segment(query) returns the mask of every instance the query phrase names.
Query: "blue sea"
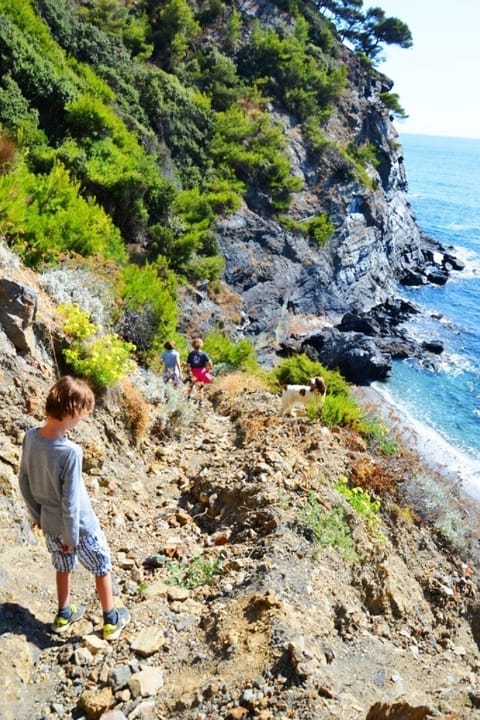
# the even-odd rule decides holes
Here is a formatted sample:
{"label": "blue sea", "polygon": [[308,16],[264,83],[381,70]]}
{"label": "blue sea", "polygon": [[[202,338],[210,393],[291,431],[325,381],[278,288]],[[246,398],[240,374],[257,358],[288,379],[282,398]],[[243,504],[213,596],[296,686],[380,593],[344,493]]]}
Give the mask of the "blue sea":
{"label": "blue sea", "polygon": [[390,381],[376,388],[398,408],[422,439],[427,454],[458,475],[468,493],[480,500],[480,189],[480,140],[403,134],[400,138],[404,153],[408,184],[408,196],[419,226],[423,231],[453,249],[453,253],[465,263],[465,270],[454,272],[445,286],[431,286],[412,289],[401,288],[401,295],[420,307],[425,313],[408,324],[409,332],[418,339],[439,339],[446,349],[437,359],[437,371],[427,370],[411,360],[395,362]]}

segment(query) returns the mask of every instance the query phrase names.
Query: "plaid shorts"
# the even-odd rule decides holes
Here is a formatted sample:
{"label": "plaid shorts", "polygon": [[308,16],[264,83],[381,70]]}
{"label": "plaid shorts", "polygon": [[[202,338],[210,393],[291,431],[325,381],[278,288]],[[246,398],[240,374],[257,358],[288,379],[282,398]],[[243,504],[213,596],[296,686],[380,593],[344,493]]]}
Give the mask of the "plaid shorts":
{"label": "plaid shorts", "polygon": [[59,572],[67,573],[72,571],[77,567],[79,562],[90,572],[96,576],[104,576],[111,571],[111,566],[110,551],[103,531],[99,529],[96,533],[81,535],[78,544],[71,553],[62,552],[62,547],[64,544],[59,536],[45,534],[46,545],[51,555],[53,566]]}

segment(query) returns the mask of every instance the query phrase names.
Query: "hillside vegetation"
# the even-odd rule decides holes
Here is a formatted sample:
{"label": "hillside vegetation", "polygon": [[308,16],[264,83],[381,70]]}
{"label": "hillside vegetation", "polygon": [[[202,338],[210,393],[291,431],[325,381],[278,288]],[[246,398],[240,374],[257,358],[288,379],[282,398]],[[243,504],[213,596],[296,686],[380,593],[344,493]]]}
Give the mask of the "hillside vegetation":
{"label": "hillside vegetation", "polygon": [[[116,0],[26,0],[20,4],[0,0],[0,234],[28,265],[39,270],[60,266],[76,272],[94,267],[115,298],[111,313],[103,318],[107,327],[138,348],[144,362],[151,363],[163,339],[174,336],[178,323],[177,291],[187,283],[218,282],[224,265],[215,233],[215,223],[244,204],[262,202],[263,213],[287,223],[292,194],[301,189],[301,180],[293,174],[280,113],[292,115],[299,123],[313,158],[334,144],[321,129],[348,85],[346,60],[340,41],[348,41],[363,58],[365,73],[373,73],[383,45],[391,41],[408,48],[412,38],[405,24],[379,10],[363,12],[361,0],[318,2],[261,2],[249,9],[242,3],[224,3],[219,0],[191,3],[181,0],[147,0],[131,2]],[[375,150],[361,143],[335,147],[346,169],[368,184],[365,165],[375,161]],[[297,226],[317,243],[326,244],[336,228],[326,213]],[[384,93],[384,101],[402,113],[395,94]]]}

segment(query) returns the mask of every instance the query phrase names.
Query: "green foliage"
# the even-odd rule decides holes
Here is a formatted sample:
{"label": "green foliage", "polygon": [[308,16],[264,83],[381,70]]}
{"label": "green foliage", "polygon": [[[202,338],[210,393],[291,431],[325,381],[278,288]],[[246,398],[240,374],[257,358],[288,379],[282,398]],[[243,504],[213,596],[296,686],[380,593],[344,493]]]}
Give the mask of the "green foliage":
{"label": "green foliage", "polygon": [[349,385],[338,371],[329,370],[317,361],[311,360],[306,354],[298,354],[283,360],[271,371],[270,375],[276,385],[281,386],[287,384],[308,384],[313,377],[322,376],[327,386],[327,394],[325,398],[321,398],[305,407],[307,415],[311,420],[320,420],[326,427],[345,427],[363,434],[372,433],[372,426],[366,422],[363,410],[351,396]]}
{"label": "green foliage", "polygon": [[64,328],[65,333],[71,338],[71,345],[63,351],[64,358],[76,374],[89,379],[100,389],[113,385],[134,369],[132,354],[135,349],[133,345],[122,340],[116,334],[109,334],[102,336],[97,335],[97,327],[90,323],[88,316],[75,305],[64,305],[59,308],[65,317]]}
{"label": "green foliage", "polygon": [[350,143],[347,148],[336,145],[336,150],[345,163],[342,172],[345,179],[352,179],[357,178],[365,187],[371,190],[375,189],[375,182],[366,170],[366,166],[371,165],[375,167],[379,164],[376,156],[367,145],[365,150],[360,149],[356,144]]}
{"label": "green foliage", "polygon": [[177,69],[184,58],[190,43],[200,33],[200,26],[189,3],[185,0],[167,0],[160,9],[151,14],[150,19],[152,26],[152,36],[155,60],[166,70],[171,71]]}
{"label": "green foliage", "polygon": [[[3,0],[0,4],[0,77],[8,74],[21,90],[23,95],[29,103],[38,113],[41,125],[57,135],[62,127],[63,111],[65,105],[76,93],[72,75],[63,65],[65,60],[28,3],[7,3]],[[14,23],[9,16],[14,16]],[[48,52],[41,51],[48,47]]]}
{"label": "green foliage", "polygon": [[312,532],[315,543],[322,547],[334,547],[347,560],[354,561],[358,561],[358,556],[356,552],[351,531],[345,517],[345,513],[342,507],[338,506],[327,512],[323,510],[315,495],[311,494],[306,503],[302,517],[302,520]]}
{"label": "green foliage", "polygon": [[84,199],[80,194],[80,184],[73,181],[67,170],[59,163],[46,174],[35,174],[29,171],[21,159],[10,173],[0,176],[0,230],[28,265],[37,267],[42,263],[54,262],[62,253],[77,253],[84,256],[98,255],[121,262],[125,259],[125,252],[120,234],[108,215],[92,199]]}
{"label": "green foliage", "polygon": [[225,41],[227,49],[235,52],[239,47],[241,38],[242,24],[242,20],[240,15],[236,9],[232,8],[226,23],[225,34]]}
{"label": "green foliage", "polygon": [[205,337],[204,345],[204,349],[211,358],[214,365],[223,364],[235,368],[251,372],[255,372],[259,367],[258,362],[255,356],[255,350],[253,345],[248,339],[242,339],[235,343],[223,333],[219,330],[214,330]]}
{"label": "green foliage", "polygon": [[203,192],[199,187],[184,191],[178,194],[173,205],[177,220],[176,225],[169,228],[155,227],[155,247],[157,252],[170,258],[170,264],[173,269],[186,275],[191,280],[207,279],[212,280],[218,278],[224,265],[215,236],[211,228],[219,214],[226,215],[236,210],[240,206],[241,198],[233,183],[213,179],[206,183]]}
{"label": "green foliage", "polygon": [[225,263],[224,258],[220,255],[205,257],[192,252],[192,254],[188,261],[183,268],[186,276],[192,281],[197,282],[205,280],[210,282],[219,278],[224,268]]}
{"label": "green foliage", "polygon": [[353,399],[350,395],[328,393],[319,409],[313,403],[312,407],[307,407],[307,415],[313,419],[319,417],[324,425],[328,427],[345,427],[353,430],[360,431],[362,426],[363,412],[361,408]]}
{"label": "green foliage", "polygon": [[45,139],[42,135],[39,129],[39,112],[33,108],[23,94],[17,82],[11,77],[10,73],[6,73],[0,80],[0,122],[14,137],[27,143],[34,143],[35,139],[40,140]]}
{"label": "green foliage", "polygon": [[322,376],[327,384],[328,393],[347,395],[349,394],[349,388],[348,384],[338,372],[329,370],[323,366],[320,362],[312,360],[305,354],[301,353],[288,358],[283,359],[271,372],[272,377],[278,386],[286,384],[304,384],[309,382],[311,378],[318,376]]}
{"label": "green foliage", "polygon": [[350,143],[347,149],[348,154],[358,163],[362,164],[363,166],[370,165],[376,168],[379,166],[379,159],[377,155],[377,149],[375,145],[371,144],[358,145],[354,143]]}
{"label": "green foliage", "polygon": [[224,110],[236,102],[241,92],[241,83],[237,73],[235,62],[229,57],[221,53],[217,46],[208,46],[197,51],[192,61],[188,64],[186,69],[190,82],[194,83],[199,90],[210,98],[212,107],[218,111]]}
{"label": "green foliage", "polygon": [[290,164],[287,156],[283,128],[277,123],[273,123],[267,114],[257,109],[248,109],[239,105],[235,105],[217,115],[216,130],[211,146],[212,157],[219,172],[232,181],[235,177],[247,184],[253,184],[265,188],[270,192],[272,205],[278,210],[288,209],[291,193],[300,190],[302,186],[300,179],[292,176]]}
{"label": "green foliage", "polygon": [[314,49],[308,41],[308,30],[305,19],[297,16],[295,31],[283,34],[277,29],[263,29],[257,21],[254,27],[250,41],[240,50],[238,64],[240,74],[250,81],[255,81],[265,88],[266,93],[272,95],[290,111],[303,120],[318,113],[319,108],[326,108],[331,101],[342,93],[345,86],[346,76],[346,68],[332,65],[319,47]]}
{"label": "green foliage", "polygon": [[335,488],[346,500],[351,507],[360,515],[365,519],[370,530],[374,532],[377,537],[383,537],[380,531],[381,519],[379,515],[381,504],[379,500],[373,500],[368,492],[359,487],[349,487],[347,477],[341,476],[335,486]]}
{"label": "green foliage", "polygon": [[199,556],[188,562],[169,560],[165,562],[165,567],[173,583],[188,589],[193,589],[202,585],[207,585],[211,583],[215,575],[219,574],[221,567],[221,563],[220,559],[210,560],[205,559]]}
{"label": "green foliage", "polygon": [[299,221],[287,215],[282,215],[278,217],[279,221],[283,227],[292,232],[298,232],[312,240],[321,247],[326,245],[334,232],[335,228],[327,213],[323,213],[307,220]]}
{"label": "green foliage", "polygon": [[361,420],[361,435],[367,439],[370,449],[378,450],[385,455],[390,456],[395,455],[398,451],[400,447],[397,441],[392,438],[387,427],[379,419],[366,417]]}
{"label": "green foliage", "polygon": [[214,128],[215,116],[209,105],[201,95],[195,94],[181,85],[178,79],[158,69],[144,69],[136,73],[136,84],[139,94],[139,101],[146,114],[153,129],[160,134],[178,168],[178,172],[185,187],[192,187],[203,182],[205,170],[210,166],[209,155],[209,145]]}
{"label": "green foliage", "polygon": [[63,331],[76,340],[85,340],[94,334],[97,329],[94,323],[91,322],[87,313],[81,310],[77,304],[63,304],[58,307],[59,312],[64,316]]}
{"label": "green foliage", "polygon": [[400,119],[404,119],[408,117],[405,110],[400,103],[399,97],[398,93],[390,92],[383,92],[378,94],[381,100],[388,109],[391,110],[395,117]]}
{"label": "green foliage", "polygon": [[382,44],[395,44],[402,48],[410,48],[413,43],[411,32],[408,26],[398,18],[394,17],[387,17],[384,11],[379,7],[370,7],[364,16],[361,30],[355,33],[353,40],[356,48],[372,59],[381,59],[382,48]]}
{"label": "green foliage", "polygon": [[330,239],[335,229],[332,221],[326,213],[323,213],[304,222],[306,233],[310,239],[311,239],[318,245],[322,247],[326,245]]}
{"label": "green foliage", "polygon": [[177,281],[173,273],[167,269],[164,263],[158,261],[151,264],[146,264],[141,267],[134,264],[128,264],[119,270],[118,293],[123,300],[126,311],[120,324],[122,337],[134,344],[143,360],[149,364],[153,361],[161,346],[165,340],[174,336],[177,322],[177,314],[176,293]]}
{"label": "green foliage", "polygon": [[309,146],[310,152],[318,159],[327,148],[332,146],[332,142],[327,138],[324,131],[321,126],[321,118],[315,115],[308,118],[303,125],[303,134]]}

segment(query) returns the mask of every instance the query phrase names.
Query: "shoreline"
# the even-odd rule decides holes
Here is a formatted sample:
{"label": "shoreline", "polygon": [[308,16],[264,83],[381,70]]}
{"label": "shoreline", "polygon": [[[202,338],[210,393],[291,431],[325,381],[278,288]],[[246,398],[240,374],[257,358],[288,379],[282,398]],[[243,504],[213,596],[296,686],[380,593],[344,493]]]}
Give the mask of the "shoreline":
{"label": "shoreline", "polygon": [[456,496],[465,510],[467,505],[474,518],[472,530],[477,533],[480,525],[480,463],[469,457],[442,438],[436,431],[424,425],[410,413],[395,402],[389,392],[388,387],[379,388],[377,383],[369,386],[353,386],[353,394],[358,403],[371,414],[381,419],[403,445],[417,455],[423,466],[427,467],[431,473],[437,476],[452,492],[452,502]]}

